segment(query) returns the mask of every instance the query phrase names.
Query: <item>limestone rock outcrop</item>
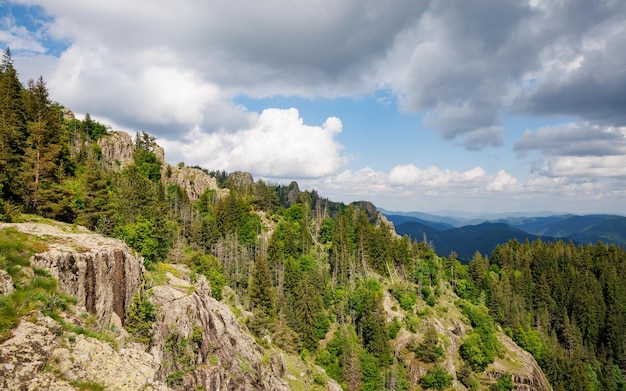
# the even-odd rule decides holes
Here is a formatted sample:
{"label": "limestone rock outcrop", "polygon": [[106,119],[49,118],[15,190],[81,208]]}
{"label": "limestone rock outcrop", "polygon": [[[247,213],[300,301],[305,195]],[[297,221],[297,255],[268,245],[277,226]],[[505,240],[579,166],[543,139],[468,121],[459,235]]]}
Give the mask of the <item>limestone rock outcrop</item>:
{"label": "limestone rock outcrop", "polygon": [[63,329],[56,321],[37,312],[33,312],[23,319],[13,333],[13,337],[0,344],[0,390],[48,390],[61,391],[78,389],[75,384],[96,384],[108,390],[124,390],[128,391],[141,390],[166,391],[170,389],[163,383],[155,379],[160,364],[153,360],[152,356],[139,347],[131,346],[116,350],[108,343],[82,335],[65,334]]}
{"label": "limestone rock outcrop", "polygon": [[215,196],[219,198],[227,194],[229,190],[219,188],[216,178],[212,177],[201,169],[196,167],[180,167],[170,167],[172,173],[168,176],[163,176],[166,185],[175,184],[186,190],[188,196],[191,201],[195,201],[208,189],[215,191]]}
{"label": "limestone rock outcrop", "polygon": [[101,324],[122,327],[127,307],[140,286],[143,269],[143,259],[121,241],[85,231],[66,231],[70,226],[60,226],[31,223],[21,223],[12,225],[20,231],[51,238],[48,251],[33,255],[30,261],[32,266],[49,270],[52,276],[58,279],[60,290],[78,298],[78,306],[95,315]]}
{"label": "limestone rock outcrop", "polygon": [[7,272],[3,270],[0,270],[0,295],[4,295],[12,293],[14,290],[13,281],[11,275]]}
{"label": "limestone rock outcrop", "polygon": [[228,177],[228,181],[232,183],[235,188],[246,188],[250,186],[254,185],[254,180],[251,174],[247,172],[236,171],[231,173]]}
{"label": "limestone rock outcrop", "polygon": [[[488,368],[487,374],[491,379],[495,381],[506,373],[511,373],[512,378],[515,390],[524,391],[529,391],[542,390],[549,391],[553,389],[536,361],[529,352],[525,351],[506,335],[500,335],[499,340],[507,351],[507,359],[510,363],[503,363],[501,359],[496,359],[494,363]],[[515,364],[515,370],[511,371],[510,361]]]}
{"label": "limestone rock outcrop", "polygon": [[76,306],[57,314],[61,319],[54,320],[38,311],[32,311],[21,318],[18,326],[12,330],[8,339],[0,342],[0,390],[76,390],[79,384],[95,384],[105,389],[118,390],[181,390],[202,388],[209,390],[289,390],[285,379],[286,367],[281,351],[262,348],[226,304],[212,299],[210,285],[202,275],[192,284],[187,268],[168,265],[175,272],[166,274],[167,283],[154,286],[142,293],[156,305],[157,317],[152,326],[152,337],[149,345],[134,341],[123,328],[128,307],[141,287],[144,260],[137,256],[121,241],[92,233],[82,228],[59,223],[48,224],[30,223],[0,224],[0,229],[9,226],[25,233],[45,238],[47,249],[30,257],[31,267],[45,269],[58,280],[58,289],[78,298]]}
{"label": "limestone rock outcrop", "polygon": [[[186,277],[177,277],[170,273],[165,276],[168,281],[166,285],[152,287],[154,305],[159,308],[151,351],[155,358],[162,363],[162,368],[170,372],[174,370],[184,371],[187,360],[192,359],[195,364],[194,368],[188,371],[178,381],[176,389],[190,389],[200,386],[208,390],[288,390],[287,382],[281,378],[285,372],[285,366],[280,355],[266,353],[239,322],[227,305],[210,297],[210,288],[204,277],[200,276],[197,284],[191,284]],[[186,351],[173,349],[174,344],[178,346],[193,345]]]}
{"label": "limestone rock outcrop", "polygon": [[134,155],[135,147],[132,138],[128,133],[121,131],[112,131],[107,136],[99,138],[98,144],[101,148],[104,160],[109,163],[109,168],[119,171],[126,165],[132,163],[134,160]]}

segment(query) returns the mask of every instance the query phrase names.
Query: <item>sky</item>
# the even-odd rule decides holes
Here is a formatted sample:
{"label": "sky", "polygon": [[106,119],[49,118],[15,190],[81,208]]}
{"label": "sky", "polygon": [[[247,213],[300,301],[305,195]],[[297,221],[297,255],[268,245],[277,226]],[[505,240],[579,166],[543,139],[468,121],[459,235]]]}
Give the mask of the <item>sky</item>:
{"label": "sky", "polygon": [[295,180],[301,189],[314,189],[331,200],[345,202],[367,200],[389,211],[494,213],[513,212],[626,213],[626,0],[258,0],[133,0],[84,1],[80,0],[0,0],[0,44],[11,49],[21,80],[44,77],[52,99],[71,109],[81,119],[86,114],[118,131],[151,133],[165,150],[167,163],[197,165],[212,170],[249,171],[256,180],[285,184]]}

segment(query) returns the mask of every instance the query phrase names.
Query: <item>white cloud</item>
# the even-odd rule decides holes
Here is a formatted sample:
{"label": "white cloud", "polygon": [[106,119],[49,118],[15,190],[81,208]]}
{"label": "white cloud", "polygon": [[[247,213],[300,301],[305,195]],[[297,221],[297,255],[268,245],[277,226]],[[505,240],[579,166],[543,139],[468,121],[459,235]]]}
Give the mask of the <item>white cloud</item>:
{"label": "white cloud", "polygon": [[513,177],[509,174],[504,171],[505,170],[500,170],[489,182],[486,186],[486,190],[498,191],[503,192],[501,191],[506,191],[517,190],[517,188],[514,188],[517,183],[517,179]]}
{"label": "white cloud", "polygon": [[478,183],[483,183],[489,178],[484,170],[478,166],[463,172],[455,171],[448,169],[441,169],[435,166],[431,166],[425,169],[419,168],[412,164],[393,167],[390,172],[388,177],[389,183],[398,186],[416,186],[433,191],[439,191],[446,192],[452,188],[461,189],[465,189],[475,187]]}
{"label": "white cloud", "polygon": [[626,186],[621,180],[583,181],[573,176],[552,177],[535,175],[525,178],[517,178],[504,170],[490,173],[478,166],[465,171],[457,171],[433,166],[422,168],[410,164],[394,167],[388,174],[368,168],[355,171],[349,170],[317,180],[301,182],[308,188],[324,189],[323,194],[334,200],[348,202],[364,199],[372,201],[375,205],[391,210],[408,210],[435,211],[449,208],[452,204],[459,210],[480,210],[493,212],[526,210],[531,211],[562,211],[572,212],[586,204],[587,208],[582,210],[589,214],[588,203],[594,201],[596,212],[615,212],[613,206],[626,196]]}
{"label": "white cloud", "polygon": [[30,31],[24,27],[16,24],[16,20],[10,15],[5,15],[0,18],[0,42],[6,42],[6,46],[10,47],[14,53],[20,53],[23,55],[31,55],[42,54],[46,52],[46,49],[40,41],[41,38],[36,30],[35,32]]}
{"label": "white cloud", "polygon": [[626,155],[620,156],[561,156],[544,158],[535,164],[535,170],[541,174],[552,177],[587,178],[589,180],[596,178],[609,177],[626,179]]}
{"label": "white cloud", "polygon": [[[342,146],[333,138],[343,130],[341,120],[335,117],[330,117],[320,126],[305,125],[296,108],[286,110],[276,109],[265,109],[249,128],[233,132],[204,133],[198,128],[186,135],[185,141],[161,140],[169,156],[174,155],[189,164],[198,164],[208,168],[230,171],[241,170],[250,172],[257,176],[280,178],[284,177],[299,178],[313,178],[333,174],[347,161],[341,154]],[[173,160],[165,156],[169,162]]]}

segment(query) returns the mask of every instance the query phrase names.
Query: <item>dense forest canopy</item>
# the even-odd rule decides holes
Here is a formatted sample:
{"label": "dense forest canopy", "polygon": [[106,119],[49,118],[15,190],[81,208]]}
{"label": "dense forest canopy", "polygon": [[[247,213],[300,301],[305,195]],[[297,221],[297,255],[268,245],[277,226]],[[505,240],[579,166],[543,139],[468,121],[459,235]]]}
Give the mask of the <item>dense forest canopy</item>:
{"label": "dense forest canopy", "polygon": [[[163,262],[184,263],[211,282],[213,296],[221,301],[224,287],[229,285],[251,313],[246,325],[260,339],[267,335],[281,349],[313,359],[347,390],[447,389],[456,378],[466,389],[479,389],[485,368],[504,352],[496,336],[499,328],[535,357],[556,390],[624,390],[626,365],[626,253],[615,245],[529,242],[511,242],[498,245],[488,257],[477,252],[469,265],[463,265],[452,255],[441,257],[426,244],[395,235],[394,228],[364,203],[346,205],[329,201],[314,191],[300,191],[295,182],[287,186],[260,181],[242,186],[224,171],[207,171],[227,193],[221,197],[209,189],[193,202],[183,187],[162,181],[173,169],[155,155],[156,139],[146,133],[136,134],[133,161],[119,170],[109,170],[97,141],[111,130],[86,115],[83,121],[63,116],[63,107],[50,99],[43,78],[21,85],[8,48],[0,66],[0,221],[20,221],[24,212],[84,226],[94,231],[119,238],[143,255],[148,271]],[[429,320],[434,308],[447,313],[437,302],[446,294],[453,295],[455,303],[472,327],[457,350],[461,361],[453,374],[442,365],[445,342]],[[150,306],[144,303],[132,312],[129,330],[147,339]],[[420,336],[398,352],[393,343],[401,328]],[[428,371],[416,381],[408,375],[413,360],[423,363]],[[403,317],[389,320],[383,303],[388,296]],[[512,389],[511,378],[506,376],[491,385],[491,389]]]}

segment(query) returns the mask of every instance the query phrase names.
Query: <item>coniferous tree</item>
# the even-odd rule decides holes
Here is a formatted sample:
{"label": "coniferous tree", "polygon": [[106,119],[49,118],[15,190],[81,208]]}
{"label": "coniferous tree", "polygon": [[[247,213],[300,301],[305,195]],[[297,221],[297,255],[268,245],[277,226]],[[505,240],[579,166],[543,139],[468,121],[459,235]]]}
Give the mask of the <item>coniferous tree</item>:
{"label": "coniferous tree", "polygon": [[23,108],[22,93],[23,87],[18,78],[18,74],[14,67],[11,51],[8,47],[4,52],[0,66],[0,181],[4,199],[17,204],[21,203],[21,187],[19,176],[22,166],[25,144],[27,136],[26,121]]}
{"label": "coniferous tree", "polygon": [[68,154],[65,134],[62,129],[57,108],[53,107],[49,99],[46,85],[41,76],[37,81],[29,80],[25,97],[29,136],[26,142],[23,168],[20,177],[24,187],[22,191],[27,211],[31,213],[40,213],[53,218],[57,218],[73,221],[73,211],[68,210],[70,207],[65,199],[69,197],[64,194],[64,190],[58,186],[65,175],[65,158]]}
{"label": "coniferous tree", "polygon": [[266,259],[263,257],[258,257],[255,262],[250,285],[249,291],[251,307],[254,312],[267,316],[269,320],[273,320],[276,314],[275,299],[272,282]]}

